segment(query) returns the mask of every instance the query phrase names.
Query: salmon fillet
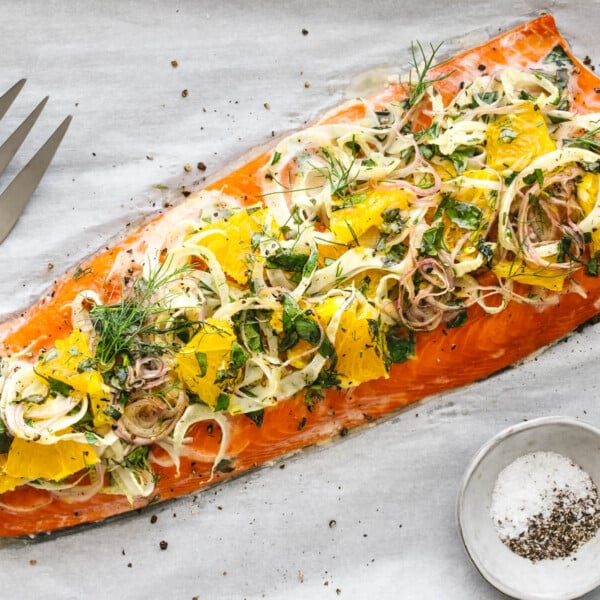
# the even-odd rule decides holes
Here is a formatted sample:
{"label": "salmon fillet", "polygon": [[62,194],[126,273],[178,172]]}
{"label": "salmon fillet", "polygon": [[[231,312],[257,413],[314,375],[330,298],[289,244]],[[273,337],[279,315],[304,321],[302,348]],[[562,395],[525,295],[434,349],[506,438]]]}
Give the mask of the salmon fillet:
{"label": "salmon fillet", "polygon": [[[325,388],[321,398],[308,402],[302,392],[249,415],[227,412],[196,422],[186,432],[185,452],[180,453],[178,464],[169,459],[168,449],[150,444],[152,469],[157,477],[150,495],[135,497],[103,491],[70,495],[24,483],[0,494],[0,536],[29,535],[101,520],[146,505],[196,491],[310,445],[318,444],[431,395],[471,383],[501,370],[562,337],[600,312],[600,280],[590,272],[589,251],[577,258],[589,266],[569,273],[569,290],[550,290],[553,301],[538,305],[510,300],[504,309],[491,315],[476,302],[465,310],[466,323],[455,327],[443,322],[427,331],[414,330],[414,355],[406,361],[392,363],[389,374],[354,386],[350,384]],[[262,155],[151,221],[107,251],[91,257],[75,272],[67,273],[36,305],[0,324],[0,357],[9,360],[17,355],[21,361],[35,362],[40,352],[50,352],[54,344],[73,333],[73,303],[84,291],[89,297],[81,301],[83,311],[89,308],[91,295],[118,303],[124,294],[123,277],[136,277],[142,256],[158,244],[178,245],[191,233],[181,225],[191,220],[210,202],[225,195],[235,198],[241,206],[254,207],[257,203],[270,202],[262,184],[265,171],[277,162],[272,151]],[[560,45],[575,68],[571,77],[571,110],[582,115],[600,110],[599,80],[571,55],[551,16],[544,15],[431,69],[428,74],[444,102],[448,102],[467,83],[483,73],[496,73],[503,67],[532,68]],[[375,110],[406,99],[406,85],[394,81],[367,100]],[[351,103],[326,116],[319,125],[352,124],[364,116],[364,106]],[[486,274],[478,276],[483,285],[490,278]],[[194,351],[202,370],[200,357],[205,351]],[[422,127],[427,127],[429,117],[424,113]],[[537,168],[531,175],[540,178]]]}

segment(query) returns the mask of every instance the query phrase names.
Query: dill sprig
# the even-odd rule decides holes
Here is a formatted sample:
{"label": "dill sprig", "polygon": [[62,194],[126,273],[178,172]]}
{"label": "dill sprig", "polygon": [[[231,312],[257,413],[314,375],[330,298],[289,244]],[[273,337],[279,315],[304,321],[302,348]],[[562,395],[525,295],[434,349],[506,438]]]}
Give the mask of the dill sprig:
{"label": "dill sprig", "polygon": [[355,145],[352,146],[352,160],[348,166],[342,160],[334,156],[327,147],[322,147],[320,151],[321,156],[325,159],[326,167],[311,165],[314,169],[318,173],[329,182],[332,196],[343,198],[350,193],[350,189],[353,183],[357,180],[358,172],[352,173],[354,165],[356,164],[356,157]]}
{"label": "dill sprig", "polygon": [[137,277],[127,290],[123,290],[120,300],[113,304],[94,305],[90,310],[90,317],[97,336],[96,345],[96,359],[103,366],[111,365],[118,355],[125,354],[130,356],[157,355],[164,354],[167,349],[163,346],[149,342],[143,338],[153,334],[175,333],[183,332],[195,324],[188,321],[175,323],[169,327],[161,327],[155,319],[166,310],[155,297],[156,291],[178,278],[186,271],[194,267],[187,265],[170,272],[166,263],[162,263],[146,277]]}
{"label": "dill sprig", "polygon": [[600,126],[592,130],[588,131],[580,136],[572,138],[565,138],[563,141],[563,146],[567,146],[589,150],[593,152],[600,152],[600,137]]}
{"label": "dill sprig", "polygon": [[[414,42],[411,42],[411,64],[413,68],[409,74],[408,85],[402,84],[403,88],[407,94],[407,101],[409,108],[417,105],[423,98],[428,89],[435,83],[443,80],[450,76],[453,72],[446,73],[432,79],[428,78],[429,71],[433,66],[433,62],[437,53],[442,45],[442,42],[436,46],[430,43],[430,53],[428,57],[421,43],[417,40],[416,47]],[[413,82],[413,72],[416,73],[417,80]]]}

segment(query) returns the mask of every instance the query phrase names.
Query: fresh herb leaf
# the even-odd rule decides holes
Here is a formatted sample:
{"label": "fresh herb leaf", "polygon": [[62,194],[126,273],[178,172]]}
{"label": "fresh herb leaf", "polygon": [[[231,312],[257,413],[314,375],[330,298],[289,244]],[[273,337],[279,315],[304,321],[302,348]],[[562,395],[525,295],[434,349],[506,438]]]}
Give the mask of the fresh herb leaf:
{"label": "fresh herb leaf", "polygon": [[88,357],[80,361],[77,366],[77,372],[79,373],[90,372],[96,370],[97,366],[94,359]]}
{"label": "fresh herb leaf", "polygon": [[313,345],[317,345],[321,339],[321,330],[317,322],[301,310],[293,297],[288,294],[283,294],[281,300],[283,311],[282,319],[285,335],[279,346],[279,351],[284,351],[294,346],[300,339],[304,339]]}
{"label": "fresh herb leaf", "polygon": [[407,246],[401,243],[399,243],[392,246],[386,250],[386,259],[385,264],[395,264],[401,262],[405,257],[408,250]]}
{"label": "fresh herb leaf", "polygon": [[519,134],[510,127],[503,127],[500,131],[498,136],[498,140],[504,143],[511,143],[517,138]]}
{"label": "fresh herb leaf", "polygon": [[207,353],[201,351],[197,351],[194,353],[199,368],[201,377],[205,377],[207,373],[208,363]]}
{"label": "fresh herb leaf", "polygon": [[253,232],[251,238],[251,247],[252,251],[256,251],[259,247],[262,240],[262,236],[261,233],[257,232]]}
{"label": "fresh herb leaf", "polygon": [[358,177],[358,170],[354,168],[356,161],[356,157],[354,153],[349,164],[345,164],[343,160],[334,156],[327,147],[322,147],[320,151],[320,155],[324,160],[326,164],[324,167],[313,165],[313,169],[322,177],[328,181],[332,196],[343,198],[351,193],[351,187]]}
{"label": "fresh herb leaf", "polygon": [[260,409],[260,410],[244,413],[246,417],[250,419],[255,423],[257,427],[261,427],[263,422],[264,416],[264,409]]}
{"label": "fresh herb leaf", "polygon": [[466,146],[457,149],[451,154],[447,156],[451,161],[458,176],[467,168],[469,159],[476,154],[478,148]]}
{"label": "fresh herb leaf", "polygon": [[0,420],[0,454],[3,454],[7,453],[10,447],[12,440],[4,422],[1,418]]}
{"label": "fresh herb leaf", "polygon": [[90,267],[83,269],[79,266],[78,266],[73,274],[72,278],[77,281],[88,275],[93,273],[93,271]]}
{"label": "fresh herb leaf", "polygon": [[323,399],[325,390],[333,388],[339,388],[341,381],[338,374],[332,368],[321,371],[315,381],[305,389],[305,402],[310,411],[314,402]]}
{"label": "fresh herb leaf", "polygon": [[230,459],[223,458],[219,462],[215,467],[214,471],[220,472],[226,474],[233,472],[235,470]]}
{"label": "fresh herb leaf", "polygon": [[263,347],[260,329],[260,325],[255,316],[247,316],[242,326],[243,338],[245,341],[247,348],[253,353],[258,353],[263,351]]}
{"label": "fresh herb leaf", "polygon": [[543,185],[544,179],[544,175],[542,169],[536,168],[533,173],[523,177],[523,182],[528,185],[530,185],[536,182],[538,183],[540,187]]}
{"label": "fresh herb leaf", "polygon": [[570,236],[564,236],[559,243],[559,251],[557,257],[557,262],[565,262],[567,258],[576,263],[580,264],[585,267],[587,276],[598,277],[599,269],[598,253],[587,261],[581,259],[573,254],[571,248],[573,241]]}
{"label": "fresh herb leaf", "polygon": [[70,395],[74,388],[70,385],[64,382],[54,378],[50,376],[43,376],[36,372],[36,374],[46,380],[48,384],[50,392],[61,395],[66,397]]}
{"label": "fresh herb leaf", "polygon": [[178,323],[168,330],[155,324],[155,318],[165,310],[154,300],[157,290],[179,277],[183,273],[195,267],[191,265],[185,265],[179,269],[170,270],[168,262],[164,262],[146,277],[135,278],[128,290],[123,290],[120,299],[117,303],[94,304],[90,310],[90,317],[97,337],[96,348],[96,359],[102,365],[110,365],[119,355],[126,354],[132,356],[162,355],[166,349],[158,344],[145,341],[151,334],[162,334],[181,329]]}
{"label": "fresh herb leaf", "polygon": [[565,138],[563,141],[563,146],[569,146],[589,150],[595,152],[600,151],[600,140],[598,136],[600,136],[600,127],[593,129],[578,137],[572,138]]}
{"label": "fresh herb leaf", "polygon": [[477,230],[481,225],[483,214],[482,210],[477,206],[473,204],[453,200],[449,195],[445,195],[439,207],[444,209],[446,214],[449,219],[463,229],[472,230]]}
{"label": "fresh herb leaf", "polygon": [[556,64],[564,63],[573,64],[565,49],[559,44],[551,50],[549,54],[545,56],[542,62],[546,64],[551,63],[558,63]]}
{"label": "fresh herb leaf", "polygon": [[104,414],[105,414],[116,421],[117,421],[121,418],[122,414],[119,410],[112,406],[110,406],[103,410]]}
{"label": "fresh herb leaf", "polygon": [[363,194],[355,194],[345,197],[341,203],[337,203],[332,205],[332,212],[360,204],[364,202],[368,198],[368,194],[361,193]]}
{"label": "fresh herb leaf", "polygon": [[271,269],[281,269],[290,272],[301,272],[309,258],[309,255],[305,254],[295,253],[287,249],[283,249],[268,257],[266,261],[266,268]]}
{"label": "fresh herb leaf", "polygon": [[455,328],[460,327],[465,324],[468,318],[467,311],[465,310],[461,310],[445,324],[447,328]]}
{"label": "fresh herb leaf", "polygon": [[519,174],[521,172],[517,171],[514,171],[505,177],[504,176],[504,181],[506,185],[510,185]]}
{"label": "fresh herb leaf", "polygon": [[[409,74],[408,85],[403,85],[404,89],[407,94],[406,102],[410,108],[417,105],[423,98],[430,87],[435,83],[443,80],[450,76],[454,71],[449,72],[438,76],[432,79],[428,78],[429,72],[433,65],[433,62],[442,44],[441,43],[437,46],[430,45],[430,53],[428,57],[421,43],[417,41],[416,44],[412,43],[410,48],[412,60],[411,65],[413,68]],[[413,71],[416,76],[416,81],[413,81]]]}
{"label": "fresh herb leaf", "polygon": [[284,352],[294,347],[298,342],[300,338],[296,330],[294,329],[288,329],[285,333],[282,339],[279,344],[278,348],[280,352]]}
{"label": "fresh herb leaf", "polygon": [[228,409],[230,404],[230,397],[228,394],[221,392],[217,398],[216,403],[214,408],[215,412],[224,411]]}
{"label": "fresh herb leaf", "polygon": [[92,445],[98,442],[99,438],[96,434],[90,431],[85,431],[84,436],[87,442]]}
{"label": "fresh herb leaf", "polygon": [[443,247],[443,224],[441,223],[424,232],[422,240],[421,249],[423,253],[432,256],[437,255],[437,251]]}
{"label": "fresh herb leaf", "polygon": [[275,151],[271,162],[271,166],[272,166],[278,163],[281,158],[281,153],[277,151]]}
{"label": "fresh herb leaf", "polygon": [[302,313],[295,299],[289,294],[282,294],[280,301],[282,305],[283,311],[282,317],[283,325],[284,330],[292,329],[294,319]]}
{"label": "fresh herb leaf", "polygon": [[487,265],[489,266],[494,257],[494,253],[493,246],[482,238],[480,238],[477,243],[477,248],[480,253],[485,259]]}
{"label": "fresh herb leaf", "polygon": [[305,315],[299,315],[294,321],[294,328],[300,338],[309,342],[314,346],[318,344],[321,338],[321,330],[316,321]]}
{"label": "fresh herb leaf", "polygon": [[489,104],[493,104],[498,98],[498,93],[493,91],[491,92],[485,92],[476,96],[476,98],[480,100],[482,103]]}
{"label": "fresh herb leaf", "polygon": [[413,331],[398,329],[391,329],[385,334],[386,346],[386,357],[390,363],[401,363],[406,361],[415,355],[415,340]]}
{"label": "fresh herb leaf", "polygon": [[150,446],[136,446],[130,453],[125,456],[124,465],[128,468],[145,470],[150,471],[150,468],[148,464],[148,458],[150,450]]}
{"label": "fresh herb leaf", "polygon": [[317,250],[314,246],[309,256],[303,267],[302,272],[302,278],[309,278],[314,272],[317,266],[318,262],[319,255]]}
{"label": "fresh herb leaf", "polygon": [[234,340],[231,347],[230,362],[230,367],[234,369],[240,369],[244,367],[249,357],[249,355],[246,351],[242,345],[235,341]]}

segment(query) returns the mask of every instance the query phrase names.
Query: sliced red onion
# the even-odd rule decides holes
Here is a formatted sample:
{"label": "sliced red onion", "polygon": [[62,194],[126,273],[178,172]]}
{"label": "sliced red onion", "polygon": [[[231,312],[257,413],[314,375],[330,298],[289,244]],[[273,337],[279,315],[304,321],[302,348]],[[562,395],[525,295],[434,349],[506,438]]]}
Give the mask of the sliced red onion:
{"label": "sliced red onion", "polygon": [[169,435],[188,403],[187,397],[183,391],[175,390],[167,394],[161,395],[151,393],[145,394],[129,403],[124,409],[122,415],[117,424],[117,435],[128,442],[137,445],[148,445],[163,439]]}

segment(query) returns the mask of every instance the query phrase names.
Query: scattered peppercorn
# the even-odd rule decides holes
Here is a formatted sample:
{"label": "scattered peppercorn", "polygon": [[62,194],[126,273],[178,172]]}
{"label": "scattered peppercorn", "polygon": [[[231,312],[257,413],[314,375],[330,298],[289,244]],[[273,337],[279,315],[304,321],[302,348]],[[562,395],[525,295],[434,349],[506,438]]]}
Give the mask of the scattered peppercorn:
{"label": "scattered peppercorn", "polygon": [[35,559],[31,559],[29,562],[30,565],[33,566],[37,565],[37,560]]}
{"label": "scattered peppercorn", "polygon": [[157,515],[152,515],[150,519],[150,523],[153,524],[155,524],[156,523],[158,519]]}
{"label": "scattered peppercorn", "polygon": [[205,163],[201,162],[198,162],[197,165],[197,169],[201,171],[206,171],[207,167]]}
{"label": "scattered peppercorn", "polygon": [[49,262],[47,266],[48,270],[52,270],[54,268],[54,264]]}
{"label": "scattered peppercorn", "polygon": [[487,70],[486,69],[486,66],[483,64],[479,64],[478,66],[478,70],[483,71]]}
{"label": "scattered peppercorn", "polygon": [[181,96],[185,98],[186,97],[188,96],[188,91],[189,90],[186,89],[182,90],[181,95]]}
{"label": "scattered peppercorn", "polygon": [[302,35],[307,36],[309,32],[307,29],[303,28],[302,31]]}
{"label": "scattered peppercorn", "polygon": [[336,520],[333,519],[329,521],[329,526],[330,528],[334,528],[337,524]]}
{"label": "scattered peppercorn", "polygon": [[160,549],[164,551],[165,550],[168,548],[168,542],[164,540],[161,540],[159,544]]}
{"label": "scattered peppercorn", "polygon": [[173,60],[171,61],[171,65],[173,68],[177,68],[178,66],[178,62],[177,60]]}
{"label": "scattered peppercorn", "polygon": [[267,102],[266,101],[263,105],[266,110],[269,110],[270,108],[270,104]]}
{"label": "scattered peppercorn", "polygon": [[530,519],[528,529],[520,534],[518,538],[510,538],[503,540],[508,547],[518,554],[534,562],[544,559],[553,559],[567,557],[594,536],[600,525],[600,507],[595,487],[593,493],[585,498],[575,499],[569,494],[560,494],[549,516],[545,517],[541,514],[535,516]]}
{"label": "scattered peppercorn", "polygon": [[311,84],[310,83],[309,81],[305,81],[304,86],[305,88],[309,88]]}

